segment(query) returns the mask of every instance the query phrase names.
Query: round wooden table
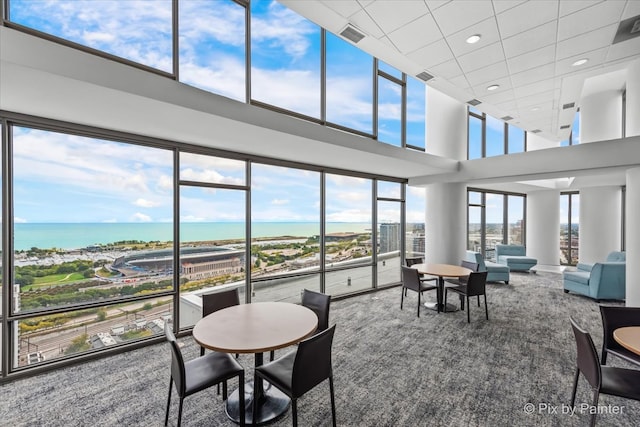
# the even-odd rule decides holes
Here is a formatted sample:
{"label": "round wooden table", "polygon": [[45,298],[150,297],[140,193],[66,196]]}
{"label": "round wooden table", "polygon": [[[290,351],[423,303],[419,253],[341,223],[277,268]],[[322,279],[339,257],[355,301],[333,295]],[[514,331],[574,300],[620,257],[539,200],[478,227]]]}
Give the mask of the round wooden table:
{"label": "round wooden table", "polygon": [[425,274],[434,276],[438,276],[437,301],[436,303],[425,303],[425,307],[439,311],[457,311],[457,306],[448,303],[446,308],[443,303],[444,285],[444,277],[453,278],[466,277],[471,274],[472,270],[464,267],[454,265],[444,264],[421,263],[412,265],[411,267],[418,270],[419,274]]}
{"label": "round wooden table", "polygon": [[[261,302],[234,306],[214,312],[197,322],[193,330],[193,336],[196,342],[207,349],[229,353],[255,353],[255,366],[261,366],[263,362],[263,353],[290,346],[312,335],[317,328],[318,318],[312,310],[300,305],[281,302]],[[255,402],[259,405],[257,424],[263,424],[276,418],[286,411],[291,400],[276,388],[259,379],[255,386],[251,380],[245,385],[245,408],[240,409],[238,389],[228,397],[226,408],[227,415],[232,420],[239,423],[240,410],[244,410],[247,424],[253,424],[253,414],[252,409]]]}
{"label": "round wooden table", "polygon": [[622,327],[614,330],[613,335],[615,341],[619,343],[623,347],[628,350],[636,354],[640,355],[640,326],[630,326],[628,327]]}

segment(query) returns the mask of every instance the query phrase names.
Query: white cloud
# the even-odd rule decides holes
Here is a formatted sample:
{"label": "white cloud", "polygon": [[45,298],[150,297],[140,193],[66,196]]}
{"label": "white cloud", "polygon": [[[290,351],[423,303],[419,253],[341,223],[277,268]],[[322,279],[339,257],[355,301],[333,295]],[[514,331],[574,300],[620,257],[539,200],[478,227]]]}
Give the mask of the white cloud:
{"label": "white cloud", "polygon": [[14,223],[26,223],[29,222],[25,219],[20,217],[14,217]]}
{"label": "white cloud", "polygon": [[284,205],[289,204],[289,200],[281,199],[275,199],[271,201],[272,206],[273,205]]}
{"label": "white cloud", "polygon": [[141,213],[137,212],[139,213],[135,213],[132,218],[131,217],[132,222],[151,222],[152,220],[153,219],[149,216],[145,214]]}
{"label": "white cloud", "polygon": [[159,203],[141,198],[139,198],[132,203],[136,206],[148,208],[159,206]]}

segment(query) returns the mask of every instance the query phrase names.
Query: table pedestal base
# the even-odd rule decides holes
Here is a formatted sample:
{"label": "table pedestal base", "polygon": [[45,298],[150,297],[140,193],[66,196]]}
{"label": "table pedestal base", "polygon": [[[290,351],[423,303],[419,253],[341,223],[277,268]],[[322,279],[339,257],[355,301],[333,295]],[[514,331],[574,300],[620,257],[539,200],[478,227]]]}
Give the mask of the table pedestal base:
{"label": "table pedestal base", "polygon": [[[454,312],[459,310],[459,309],[456,305],[449,303],[447,303],[446,309],[442,311],[447,312]],[[437,311],[437,303],[435,302],[425,302],[424,305],[427,308],[431,310]]]}
{"label": "table pedestal base", "polygon": [[[268,382],[264,382],[264,390],[263,394],[259,399],[258,405],[259,405],[256,425],[260,425],[268,423],[283,415],[287,410],[291,400],[283,393],[275,387],[271,386]],[[236,390],[228,396],[226,407],[226,413],[229,418],[236,423],[240,422],[240,412],[239,390]],[[245,408],[242,409],[245,411],[245,420],[247,425],[253,424],[253,406],[254,402],[253,381],[245,383]]]}

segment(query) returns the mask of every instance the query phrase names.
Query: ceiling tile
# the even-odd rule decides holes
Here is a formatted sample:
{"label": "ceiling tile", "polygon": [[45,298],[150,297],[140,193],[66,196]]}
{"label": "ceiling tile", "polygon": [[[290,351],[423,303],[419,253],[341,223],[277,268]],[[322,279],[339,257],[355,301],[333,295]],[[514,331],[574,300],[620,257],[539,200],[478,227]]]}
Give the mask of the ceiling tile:
{"label": "ceiling tile", "polygon": [[[427,70],[435,76],[442,77],[448,80],[462,75],[462,71],[455,59],[453,59],[431,67]],[[467,86],[466,82],[464,86]]]}
{"label": "ceiling tile", "polygon": [[400,52],[405,53],[411,52],[419,48],[432,43],[442,38],[440,31],[435,23],[431,14],[426,14],[396,30],[387,35]]}
{"label": "ceiling tile", "polygon": [[631,57],[636,57],[637,59],[640,55],[640,37],[636,37],[627,41],[615,44],[610,47],[606,59],[608,61],[614,61],[620,59]]}
{"label": "ceiling tile", "polygon": [[551,91],[554,89],[554,84],[552,80],[545,80],[531,84],[517,87],[513,88],[515,93],[518,98],[525,97],[542,93],[542,92]]}
{"label": "ceiling tile", "polygon": [[[488,82],[480,84],[472,85],[472,89],[477,96],[484,98],[491,96],[492,98],[495,95],[505,92],[511,92],[511,83],[509,78],[510,77],[506,76],[501,78],[496,78]],[[492,91],[487,90],[487,87],[494,84],[499,85],[499,88]],[[513,96],[512,92],[510,96]]]}
{"label": "ceiling tile", "polygon": [[502,13],[503,12],[516,6],[525,2],[527,0],[493,0],[493,7],[496,14]]}
{"label": "ceiling tile", "polygon": [[627,4],[625,8],[621,19],[623,20],[626,19],[631,18],[640,14],[640,2],[636,1],[627,1]]}
{"label": "ceiling tile", "polygon": [[438,8],[443,6],[448,3],[449,3],[449,0],[425,0],[425,2],[430,10],[432,11]]}
{"label": "ceiling tile", "polygon": [[411,0],[378,0],[366,6],[365,10],[378,24],[383,31],[388,33],[393,31],[423,15],[430,13],[424,2]]}
{"label": "ceiling tile", "polygon": [[560,1],[559,8],[559,16],[561,17],[578,11],[595,5],[603,0],[572,0],[570,1]]}
{"label": "ceiling tile", "polygon": [[451,79],[447,79],[449,82],[455,86],[464,90],[467,90],[469,87],[468,81],[467,81],[465,75],[461,75],[459,76]]}
{"label": "ceiling tile", "polygon": [[558,4],[558,0],[538,0],[536,1],[530,1],[517,6],[497,15],[500,32],[503,38],[507,38],[519,33],[538,26],[550,21],[557,19]]}
{"label": "ceiling tile", "polygon": [[558,40],[564,40],[589,31],[614,23],[618,23],[624,7],[625,2],[621,1],[605,1],[567,16],[560,18],[558,32]]}
{"label": "ceiling tile", "polygon": [[557,21],[554,20],[534,28],[504,39],[503,42],[504,51],[507,58],[510,58],[516,56],[547,46],[556,42]]}
{"label": "ceiling tile", "polygon": [[542,66],[533,68],[519,73],[511,74],[511,80],[514,87],[521,86],[532,83],[540,81],[546,79],[553,79],[555,71],[555,66],[553,63],[549,63]]}
{"label": "ceiling tile", "polygon": [[603,47],[606,47],[610,45],[614,37],[618,27],[617,23],[595,30],[558,42],[556,59],[562,59]]}
{"label": "ceiling tile", "polygon": [[501,43],[497,42],[479,49],[473,52],[458,57],[458,61],[464,72],[468,72],[482,68],[500,61],[504,61],[504,56]]}
{"label": "ceiling tile", "polygon": [[518,73],[529,69],[534,68],[550,63],[554,62],[556,46],[554,45],[550,45],[534,51],[508,59],[507,62],[511,73]]}
{"label": "ceiling tile", "polygon": [[[494,16],[483,21],[466,28],[456,33],[449,35],[446,39],[453,53],[458,56],[468,53],[494,43],[500,40],[500,37]],[[481,40],[474,44],[470,44],[465,41],[470,36],[476,34],[481,34]]]}
{"label": "ceiling tile", "polygon": [[477,94],[478,98],[487,103],[494,104],[502,103],[514,100],[514,95],[513,90],[507,90],[497,93],[493,94],[493,93],[489,94],[485,89],[481,94]]}
{"label": "ceiling tile", "polygon": [[493,10],[491,2],[480,1],[458,0],[447,4],[437,9],[432,12],[440,27],[444,35],[449,35],[482,21],[492,16]]}
{"label": "ceiling tile", "polygon": [[384,36],[385,34],[383,31],[369,15],[363,9],[350,17],[349,21],[358,28],[366,33],[366,34],[378,39]]}
{"label": "ceiling tile", "polygon": [[544,109],[543,107],[548,104],[549,100],[553,98],[554,92],[555,91],[551,90],[532,95],[519,97],[516,99],[519,109],[523,116],[527,114],[536,113],[530,110],[534,107],[540,108],[540,111]]}
{"label": "ceiling tile", "polygon": [[505,61],[501,61],[496,63],[480,69],[470,72],[466,73],[467,81],[473,86],[488,82],[493,82],[493,80],[499,79],[504,77],[508,75],[508,69]]}
{"label": "ceiling tile", "polygon": [[[601,48],[557,61],[555,64],[556,67],[555,76],[562,76],[573,73],[578,74],[582,73],[593,68],[599,68],[604,61],[608,48]],[[583,58],[587,58],[590,60],[585,65],[576,67],[572,66],[575,61]]]}
{"label": "ceiling tile", "polygon": [[438,41],[408,54],[408,58],[413,60],[423,67],[428,69],[432,66],[454,59],[454,57],[444,39]]}
{"label": "ceiling tile", "polygon": [[360,4],[355,1],[335,0],[321,0],[325,5],[339,14],[344,17],[348,17],[361,10]]}

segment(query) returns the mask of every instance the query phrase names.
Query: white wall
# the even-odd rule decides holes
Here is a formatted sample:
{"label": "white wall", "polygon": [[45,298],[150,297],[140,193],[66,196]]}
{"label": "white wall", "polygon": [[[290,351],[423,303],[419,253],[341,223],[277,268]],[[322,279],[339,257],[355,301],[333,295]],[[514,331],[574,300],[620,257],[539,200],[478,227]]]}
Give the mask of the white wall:
{"label": "white wall", "polygon": [[636,307],[640,307],[640,264],[638,261],[640,258],[640,222],[636,220],[639,216],[640,212],[640,168],[635,168],[627,171],[626,190],[626,223],[625,244],[627,260],[626,267],[626,306]]}
{"label": "white wall", "polygon": [[466,160],[467,156],[467,110],[466,105],[434,89],[430,88],[427,92],[426,100],[427,118],[426,152],[435,155],[458,160]]}
{"label": "white wall", "polygon": [[527,194],[527,220],[526,237],[527,255],[531,256],[537,259],[539,265],[559,265],[560,261],[560,192],[557,190],[534,191]]}
{"label": "white wall", "polygon": [[611,90],[592,94],[581,99],[580,112],[580,143],[586,143],[614,139],[622,137],[622,91],[616,90]]}
{"label": "white wall", "polygon": [[609,186],[605,187],[588,187],[580,190],[579,233],[579,262],[593,263],[605,260],[608,253],[621,249],[621,188],[617,186]]}
{"label": "white wall", "polygon": [[560,146],[559,142],[550,140],[542,137],[534,133],[528,132],[527,135],[527,151],[531,151],[550,148],[558,147]]}
{"label": "white wall", "polygon": [[640,60],[635,60],[630,66],[627,72],[626,93],[626,137],[640,135]]}

